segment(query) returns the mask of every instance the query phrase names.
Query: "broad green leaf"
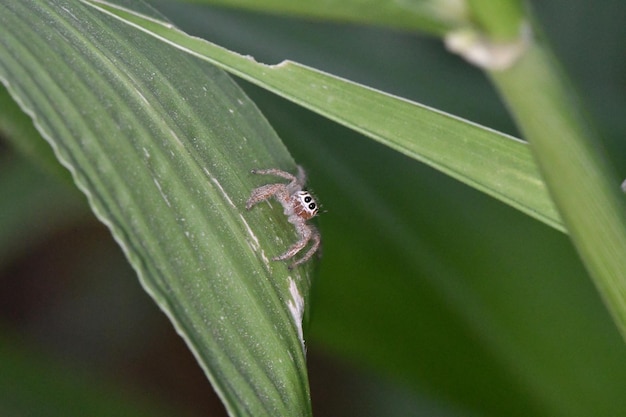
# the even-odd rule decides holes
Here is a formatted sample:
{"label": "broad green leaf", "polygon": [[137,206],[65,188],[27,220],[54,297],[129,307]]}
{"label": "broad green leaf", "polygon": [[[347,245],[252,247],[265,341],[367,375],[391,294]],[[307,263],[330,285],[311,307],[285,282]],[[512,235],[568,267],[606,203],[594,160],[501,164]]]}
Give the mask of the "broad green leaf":
{"label": "broad green leaf", "polygon": [[215,64],[241,77],[397,150],[411,157],[421,161],[526,213],[559,230],[564,230],[534,163],[526,143],[438,111],[289,61],[273,66],[264,65],[198,38],[189,36],[167,23],[109,4],[89,2],[101,10],[111,13],[132,25],[178,48]]}
{"label": "broad green leaf", "polygon": [[204,369],[231,415],[311,415],[301,322],[310,283],[310,266],[289,272],[284,264],[270,262],[269,257],[282,252],[294,239],[293,229],[286,221],[279,206],[260,206],[247,213],[243,207],[250,190],[267,180],[249,174],[252,168],[279,167],[293,171],[295,164],[263,116],[224,72],[178,51],[82,3],[67,0],[41,1],[0,1],[0,79],[73,175],[74,181],[86,195],[94,212],[110,229],[138,274],[142,285],[171,320]]}

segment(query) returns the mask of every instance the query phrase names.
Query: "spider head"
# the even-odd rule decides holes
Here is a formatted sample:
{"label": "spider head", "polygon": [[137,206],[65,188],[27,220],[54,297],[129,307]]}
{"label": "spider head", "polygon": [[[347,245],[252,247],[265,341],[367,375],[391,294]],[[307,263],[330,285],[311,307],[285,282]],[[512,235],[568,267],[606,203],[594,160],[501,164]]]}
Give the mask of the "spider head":
{"label": "spider head", "polygon": [[293,196],[293,207],[295,214],[302,219],[307,220],[317,215],[319,209],[318,205],[310,193],[306,191],[297,191]]}

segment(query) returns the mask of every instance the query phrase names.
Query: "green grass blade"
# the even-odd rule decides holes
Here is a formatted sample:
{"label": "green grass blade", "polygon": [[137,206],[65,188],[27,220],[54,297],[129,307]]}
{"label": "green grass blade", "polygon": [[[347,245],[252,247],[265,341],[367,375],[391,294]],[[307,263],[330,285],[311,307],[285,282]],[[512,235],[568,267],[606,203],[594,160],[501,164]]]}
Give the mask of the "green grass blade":
{"label": "green grass blade", "polygon": [[[626,338],[626,228],[626,201],[620,189],[621,181],[613,171],[608,158],[575,90],[569,83],[542,38],[533,33],[535,29],[525,22],[516,43],[525,45],[519,57],[503,68],[484,65],[507,103],[522,132],[532,145],[532,151],[552,196],[581,258],[594,281],[624,338]],[[512,21],[524,22],[518,0],[508,0],[499,4],[477,0],[472,0],[470,10],[480,16],[481,29],[475,30],[474,39],[481,39],[475,46],[467,45],[463,56],[471,56],[472,49],[496,45],[502,37],[502,28],[496,23],[508,14]],[[515,43],[509,43],[509,48],[514,48]],[[512,27],[521,27],[519,22]]]}
{"label": "green grass blade", "polygon": [[264,65],[198,38],[191,37],[168,24],[116,6],[90,2],[94,6],[106,11],[174,46],[217,65],[232,73],[269,90],[427,164],[528,214],[559,230],[564,230],[530,154],[526,143],[438,111],[289,61],[273,66]]}
{"label": "green grass blade", "polygon": [[95,213],[110,229],[141,278],[142,285],[174,323],[214,385],[231,415],[271,416],[282,415],[311,415],[299,314],[303,313],[299,295],[308,298],[310,266],[289,272],[284,264],[267,261],[272,256],[283,251],[295,236],[279,207],[260,206],[248,213],[242,208],[250,190],[264,180],[249,174],[252,168],[274,166],[294,170],[295,164],[273,130],[251,102],[225,73],[139,32],[122,23],[77,1],[55,1],[0,2],[0,79],[24,111],[30,115],[42,136],[52,145],[59,160],[70,170],[77,185],[87,196]]}
{"label": "green grass blade", "polygon": [[612,170],[596,136],[575,94],[544,45],[536,43],[520,61],[507,71],[492,73],[492,77],[509,105],[524,134],[530,141],[536,158],[556,203],[564,219],[574,244],[613,316],[622,334],[626,338],[626,251],[626,205],[620,191],[620,181]]}
{"label": "green grass blade", "polygon": [[464,16],[465,10],[462,3],[457,3],[446,0],[402,0],[398,1],[390,0],[364,1],[359,0],[311,2],[305,1],[279,0],[194,0],[195,3],[213,4],[262,12],[297,16],[309,19],[321,19],[391,27],[398,29],[421,31],[436,34],[441,34],[458,23]]}

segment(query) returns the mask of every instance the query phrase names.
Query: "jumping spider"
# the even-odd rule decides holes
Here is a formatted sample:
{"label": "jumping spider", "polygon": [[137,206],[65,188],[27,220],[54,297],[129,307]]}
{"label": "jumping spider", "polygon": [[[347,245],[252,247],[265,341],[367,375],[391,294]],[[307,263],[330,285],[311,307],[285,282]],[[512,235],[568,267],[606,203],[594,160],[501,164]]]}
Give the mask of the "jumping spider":
{"label": "jumping spider", "polygon": [[246,209],[250,209],[256,204],[273,197],[283,206],[284,214],[288,217],[288,221],[294,225],[300,239],[283,254],[272,258],[274,261],[291,259],[297,254],[312,240],[312,244],[304,256],[292,263],[289,267],[289,270],[309,260],[319,249],[321,242],[320,232],[314,226],[307,223],[307,221],[317,215],[319,208],[311,194],[303,189],[306,181],[306,174],[302,167],[298,166],[298,171],[296,176],[278,169],[266,169],[252,170],[252,174],[265,175],[274,175],[289,180],[289,184],[278,183],[265,185],[253,190],[246,204]]}

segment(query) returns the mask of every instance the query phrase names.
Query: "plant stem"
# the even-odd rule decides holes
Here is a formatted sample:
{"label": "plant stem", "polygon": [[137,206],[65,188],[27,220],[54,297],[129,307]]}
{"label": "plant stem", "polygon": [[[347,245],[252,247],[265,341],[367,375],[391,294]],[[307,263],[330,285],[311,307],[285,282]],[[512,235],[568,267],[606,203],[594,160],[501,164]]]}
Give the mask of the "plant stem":
{"label": "plant stem", "polygon": [[534,41],[522,58],[507,70],[490,73],[491,77],[513,114],[525,138],[529,140],[534,157],[551,194],[582,260],[594,281],[622,334],[626,339],[626,205],[616,176],[609,166],[608,160],[575,92],[545,46]]}
{"label": "plant stem", "polygon": [[468,0],[468,3],[472,18],[480,27],[482,31],[495,41],[509,41],[515,38],[519,35],[520,25],[524,16],[521,1],[519,0]]}

